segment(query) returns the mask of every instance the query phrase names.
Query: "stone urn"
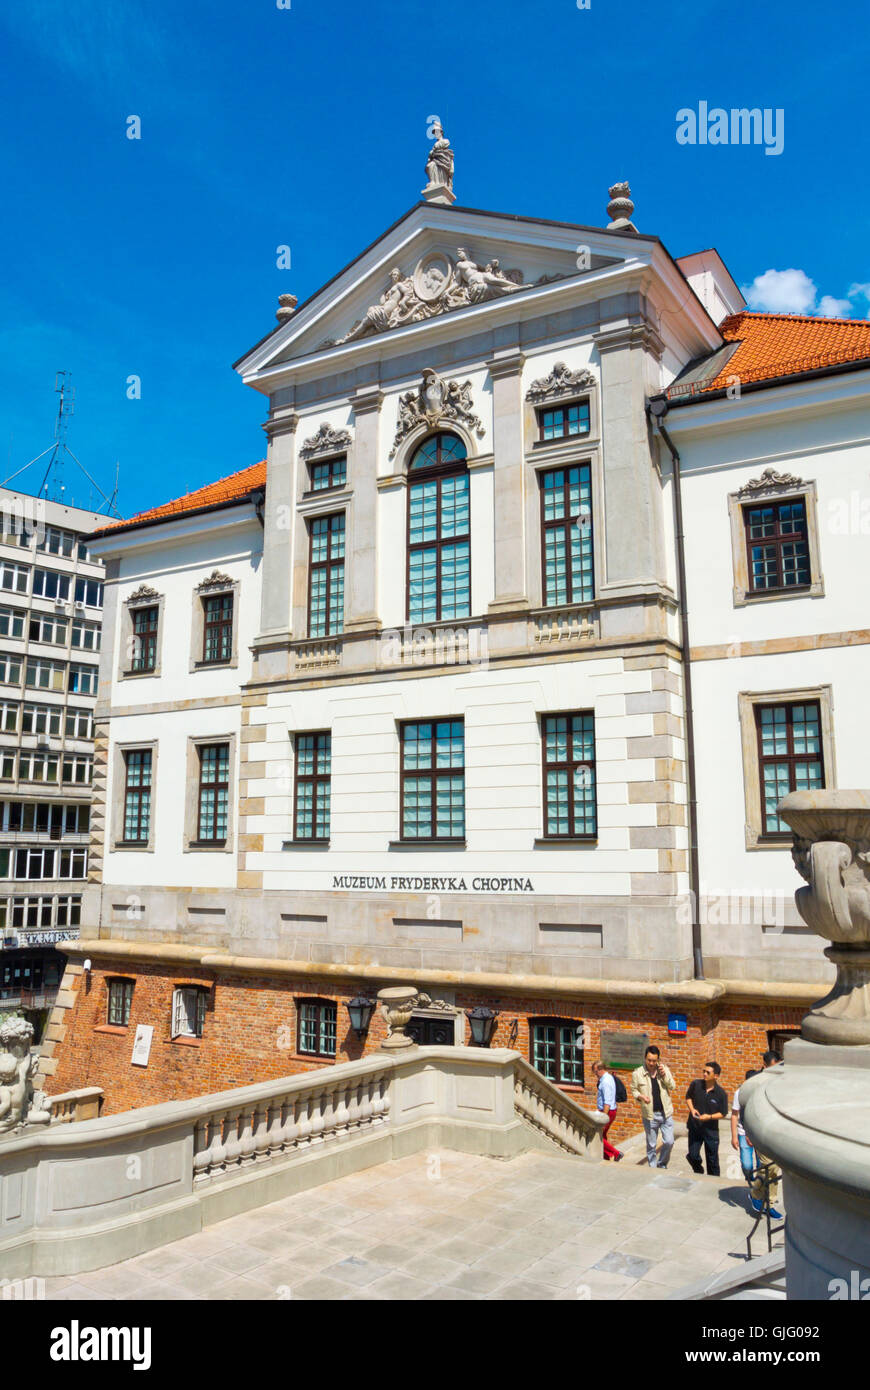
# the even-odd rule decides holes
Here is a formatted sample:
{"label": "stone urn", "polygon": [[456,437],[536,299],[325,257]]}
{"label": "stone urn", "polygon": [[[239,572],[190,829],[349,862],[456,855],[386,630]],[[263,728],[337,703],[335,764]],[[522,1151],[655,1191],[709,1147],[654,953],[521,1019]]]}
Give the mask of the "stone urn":
{"label": "stone urn", "polygon": [[802,1036],[810,1042],[829,1045],[870,1045],[870,791],[819,790],[789,793],[779,804],[779,814],[793,830],[793,857],[797,869],[808,885],[796,891],[795,900],[799,913],[808,926],[832,943],[824,953],[837,967],[837,978],[830,993],[814,1005],[802,1023]]}
{"label": "stone urn", "polygon": [[419,996],[418,989],[408,986],[386,988],[378,991],[377,997],[381,1006],[381,1010],[389,1029],[389,1035],[381,1045],[382,1050],[395,1050],[416,1046],[414,1040],[407,1035],[404,1030],[411,1017]]}

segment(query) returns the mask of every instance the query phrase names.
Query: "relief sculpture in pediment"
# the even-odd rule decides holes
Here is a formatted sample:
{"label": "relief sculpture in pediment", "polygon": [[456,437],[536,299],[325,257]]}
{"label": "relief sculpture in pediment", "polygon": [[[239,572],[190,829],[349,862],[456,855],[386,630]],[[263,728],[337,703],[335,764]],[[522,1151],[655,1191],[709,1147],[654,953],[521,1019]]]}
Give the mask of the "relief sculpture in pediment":
{"label": "relief sculpture in pediment", "polygon": [[477,265],[465,248],[458,248],[455,261],[447,253],[433,252],[419,260],[412,276],[404,276],[397,266],[390,271],[390,282],[376,304],[370,306],[344,337],[335,341],[329,340],[324,345],[341,345],[414,322],[419,322],[452,310],[497,299],[524,288],[522,273],[517,270],[502,271],[497,259],[484,266]]}

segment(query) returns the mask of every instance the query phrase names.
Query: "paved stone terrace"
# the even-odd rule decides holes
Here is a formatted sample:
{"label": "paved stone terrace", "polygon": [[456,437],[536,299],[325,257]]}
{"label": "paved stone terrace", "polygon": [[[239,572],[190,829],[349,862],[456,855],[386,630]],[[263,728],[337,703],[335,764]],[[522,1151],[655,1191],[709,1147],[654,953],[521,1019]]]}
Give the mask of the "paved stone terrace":
{"label": "paved stone terrace", "polygon": [[[356,1300],[505,1300],[664,1299],[674,1290],[713,1273],[740,1268],[751,1223],[745,1182],[693,1176],[679,1152],[667,1171],[613,1164],[595,1165],[530,1152],[509,1162],[449,1152],[420,1154],[332,1182],[227,1221],[147,1254],[89,1274],[46,1280],[46,1298],[61,1300]],[[761,1226],[753,1245],[756,1255],[767,1251]]]}

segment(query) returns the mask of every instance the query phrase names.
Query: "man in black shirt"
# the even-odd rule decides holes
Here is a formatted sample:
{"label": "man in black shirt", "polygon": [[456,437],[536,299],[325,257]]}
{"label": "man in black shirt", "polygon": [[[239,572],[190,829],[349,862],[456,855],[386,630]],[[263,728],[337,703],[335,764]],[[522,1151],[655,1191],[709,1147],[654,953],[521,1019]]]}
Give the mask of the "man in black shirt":
{"label": "man in black shirt", "polygon": [[701,1148],[705,1151],[707,1175],[719,1175],[719,1141],[718,1120],[726,1118],[728,1107],[727,1094],[717,1082],[722,1069],[714,1060],[704,1066],[702,1079],[693,1081],[687,1090],[686,1097],[689,1112],[688,1123],[688,1161],[696,1173],[703,1173],[704,1169],[701,1161]]}

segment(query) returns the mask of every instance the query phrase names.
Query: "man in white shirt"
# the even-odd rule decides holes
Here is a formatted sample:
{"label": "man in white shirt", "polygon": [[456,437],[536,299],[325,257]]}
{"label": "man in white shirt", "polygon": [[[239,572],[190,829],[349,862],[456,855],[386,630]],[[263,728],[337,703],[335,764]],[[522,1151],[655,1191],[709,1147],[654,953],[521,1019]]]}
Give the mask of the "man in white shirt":
{"label": "man in white shirt", "polygon": [[617,1115],[616,1084],[613,1076],[604,1066],[603,1062],[597,1061],[592,1067],[598,1083],[597,1090],[597,1109],[609,1116],[608,1124],[604,1129],[602,1135],[605,1159],[612,1159],[617,1162],[623,1157],[622,1152],[617,1149],[608,1140],[607,1135]]}

